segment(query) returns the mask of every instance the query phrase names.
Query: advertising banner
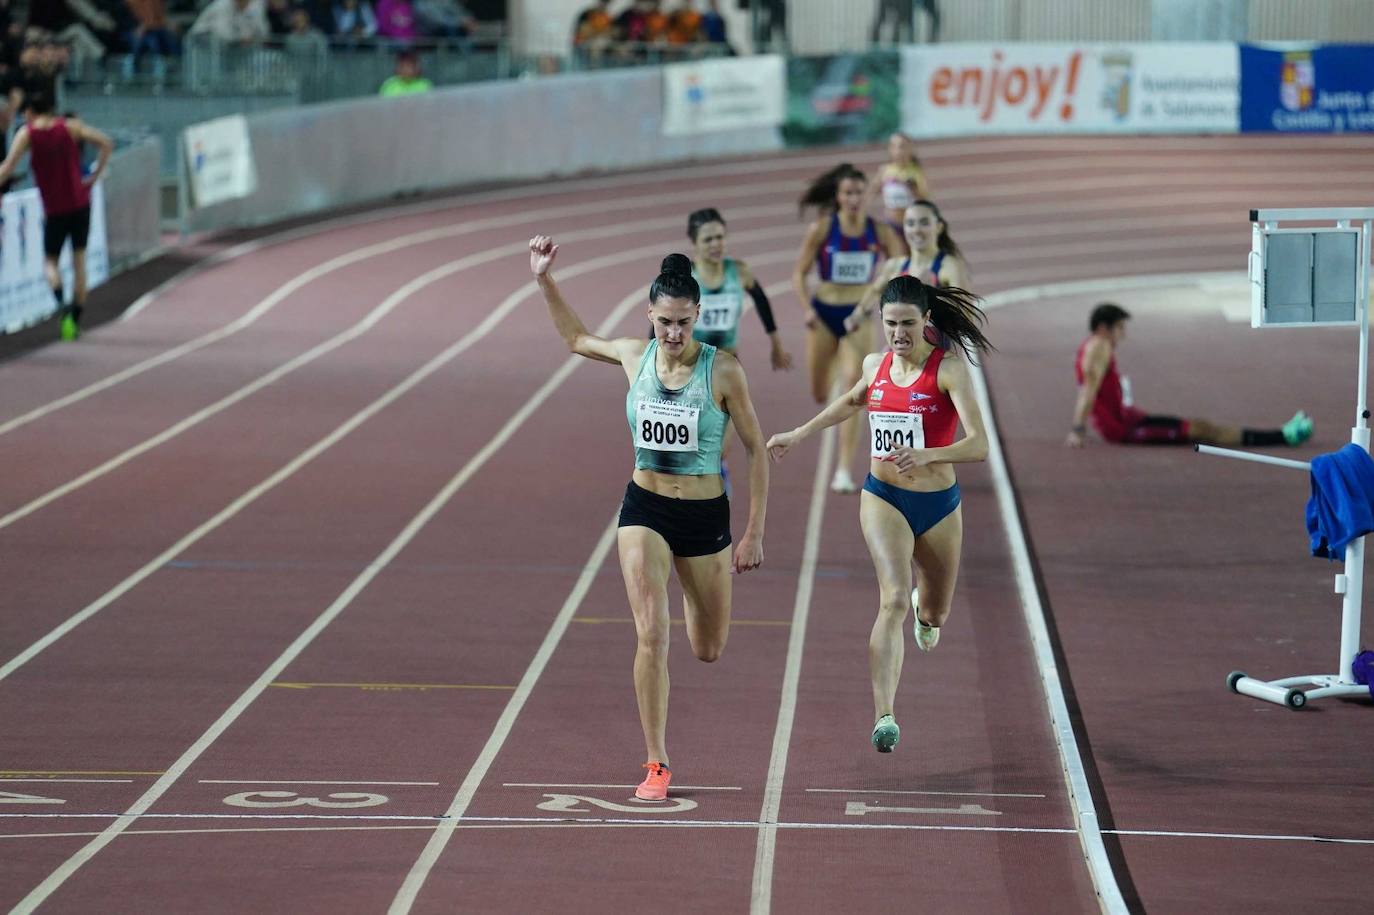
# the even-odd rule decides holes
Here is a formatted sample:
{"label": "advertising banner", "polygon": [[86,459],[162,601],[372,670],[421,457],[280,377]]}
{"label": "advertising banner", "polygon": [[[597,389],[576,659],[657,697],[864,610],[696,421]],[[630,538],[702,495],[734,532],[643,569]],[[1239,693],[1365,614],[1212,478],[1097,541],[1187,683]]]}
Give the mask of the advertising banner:
{"label": "advertising banner", "polygon": [[902,59],[902,129],[918,138],[1002,134],[1107,133],[1233,133],[1238,129],[1239,67],[1236,45],[1229,43],[1108,44],[1017,44],[971,43],[905,48]]}
{"label": "advertising banner", "polygon": [[787,62],[787,116],[783,128],[784,140],[791,146],[881,141],[900,127],[900,56],[895,50],[863,54],[789,58]]}
{"label": "advertising banner", "polygon": [[1309,132],[1332,133],[1374,131],[1374,45],[1338,45],[1295,47],[1242,45],[1240,49],[1241,75],[1241,130],[1249,132]]}
{"label": "advertising banner", "polygon": [[[12,333],[44,320],[58,309],[43,272],[44,253],[43,242],[44,212],[37,188],[5,194],[0,201],[0,331]],[[105,213],[105,198],[103,183],[92,189],[91,222],[87,251],[87,287],[92,289],[109,279],[109,263]],[[69,296],[72,288],[71,245],[69,240],[58,261]]]}
{"label": "advertising banner", "polygon": [[183,139],[191,192],[191,206],[201,208],[226,201],[249,196],[258,186],[247,122],[243,115],[234,115],[193,125],[185,129]]}
{"label": "advertising banner", "polygon": [[691,63],[670,64],[663,67],[664,104],[662,133],[666,136],[681,136],[729,130],[779,126],[783,123],[786,99],[784,59],[778,54],[745,58],[708,60]]}

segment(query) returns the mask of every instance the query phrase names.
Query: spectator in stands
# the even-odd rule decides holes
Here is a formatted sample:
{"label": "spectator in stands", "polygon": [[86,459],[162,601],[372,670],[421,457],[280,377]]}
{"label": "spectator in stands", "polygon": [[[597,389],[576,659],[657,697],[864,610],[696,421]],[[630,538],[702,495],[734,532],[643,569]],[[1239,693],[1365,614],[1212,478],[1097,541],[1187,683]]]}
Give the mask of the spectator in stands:
{"label": "spectator in stands", "polygon": [[17,72],[13,76],[9,89],[11,100],[11,110],[17,112],[23,111],[26,100],[38,92],[55,99],[57,81],[70,61],[70,50],[40,30],[31,29],[26,32],[26,40],[19,55]]}
{"label": "spectator in stands", "polygon": [[299,57],[321,59],[328,54],[328,39],[314,24],[308,10],[300,6],[292,8],[290,15],[291,30],[283,39],[284,46],[288,53]]}
{"label": "spectator in stands", "polygon": [[376,6],[377,34],[400,43],[412,43],[418,36],[415,13],[411,0],[379,0]]}
{"label": "spectator in stands", "polygon": [[286,36],[291,30],[291,21],[292,5],[291,0],[266,0],[265,12],[268,22],[270,34],[275,37]]}
{"label": "spectator in stands", "polygon": [[735,52],[729,45],[727,34],[727,25],[724,17],[719,8],[719,0],[708,0],[708,9],[702,16],[702,32],[704,41],[714,44],[724,45],[727,49],[727,54],[733,56]]}
{"label": "spectator in stands", "polygon": [[54,37],[71,48],[73,60],[80,66],[103,59],[107,47],[97,36],[97,32],[114,32],[115,20],[88,0],[40,0],[30,4],[28,25]]}
{"label": "spectator in stands", "polygon": [[125,36],[129,54],[126,64],[126,74],[131,75],[138,67],[139,59],[145,54],[153,54],[155,63],[155,71],[161,72],[163,59],[180,54],[180,44],[175,31],[167,16],[165,0],[124,0],[134,25],[131,31]]}
{"label": "spectator in stands", "polygon": [[339,0],[333,8],[334,34],[339,37],[351,39],[369,39],[376,35],[378,28],[376,16],[369,0]]}
{"label": "spectator in stands", "polygon": [[645,41],[651,44],[664,44],[668,42],[670,27],[670,17],[662,11],[662,0],[648,0],[644,31]]}
{"label": "spectator in stands", "polygon": [[682,0],[680,6],[674,10],[669,18],[668,31],[668,43],[675,45],[684,45],[700,43],[704,38],[703,29],[703,15],[696,10],[694,0]]}
{"label": "spectator in stands", "polygon": [[634,0],[631,6],[625,10],[617,17],[615,25],[617,34],[620,40],[632,44],[639,44],[646,41],[647,20],[652,0]]}
{"label": "spectator in stands", "polygon": [[472,47],[472,38],[479,26],[478,21],[466,7],[458,0],[416,0],[414,8],[417,22],[421,33],[427,36],[453,40],[465,52],[470,51]]}
{"label": "spectator in stands", "polygon": [[606,51],[615,39],[615,23],[609,12],[610,0],[596,0],[594,5],[583,10],[575,22],[573,41],[575,47],[592,57],[598,57]]}
{"label": "spectator in stands", "polygon": [[755,51],[760,51],[772,48],[776,36],[778,50],[787,53],[788,43],[786,27],[786,0],[740,0],[740,8],[748,8],[752,5],[757,7],[754,17],[754,29],[753,34]]}
{"label": "spectator in stands", "polygon": [[422,76],[418,54],[413,49],[406,49],[397,54],[395,73],[382,84],[379,95],[387,97],[429,92],[433,87],[431,81]]}
{"label": "spectator in stands", "polygon": [[871,31],[871,39],[874,45],[881,43],[883,27],[890,21],[892,25],[891,30],[892,44],[914,43],[915,39],[915,12],[918,3],[930,18],[930,43],[938,41],[940,26],[940,15],[936,0],[879,0],[879,6]]}
{"label": "spectator in stands", "polygon": [[270,32],[263,0],[212,0],[195,21],[188,33],[192,36],[204,35],[223,43],[246,46],[258,43],[266,39]]}

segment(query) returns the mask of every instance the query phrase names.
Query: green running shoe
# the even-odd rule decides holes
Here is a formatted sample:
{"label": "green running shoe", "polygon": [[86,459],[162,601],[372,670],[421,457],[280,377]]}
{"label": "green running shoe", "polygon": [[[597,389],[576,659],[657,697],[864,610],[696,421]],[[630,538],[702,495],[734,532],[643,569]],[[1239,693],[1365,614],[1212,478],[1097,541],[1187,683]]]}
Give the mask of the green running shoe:
{"label": "green running shoe", "polygon": [[1311,437],[1314,426],[1313,421],[1300,409],[1288,422],[1283,425],[1281,430],[1286,443],[1290,446],[1300,445]]}
{"label": "green running shoe", "polygon": [[890,753],[900,740],[900,729],[892,715],[888,714],[879,718],[874,727],[871,740],[876,750],[881,753]]}
{"label": "green running shoe", "polygon": [[62,317],[60,328],[60,336],[63,341],[74,341],[78,338],[79,334],[78,326],[73,316],[69,314]]}

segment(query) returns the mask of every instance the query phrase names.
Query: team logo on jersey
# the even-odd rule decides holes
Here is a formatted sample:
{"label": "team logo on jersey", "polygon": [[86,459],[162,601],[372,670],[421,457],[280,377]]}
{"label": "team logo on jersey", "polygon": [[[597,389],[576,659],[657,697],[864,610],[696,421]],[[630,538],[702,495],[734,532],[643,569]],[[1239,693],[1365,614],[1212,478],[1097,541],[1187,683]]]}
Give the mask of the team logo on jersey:
{"label": "team logo on jersey", "polygon": [[933,396],[931,395],[916,391],[912,391],[910,394],[910,399],[912,402],[933,399]]}

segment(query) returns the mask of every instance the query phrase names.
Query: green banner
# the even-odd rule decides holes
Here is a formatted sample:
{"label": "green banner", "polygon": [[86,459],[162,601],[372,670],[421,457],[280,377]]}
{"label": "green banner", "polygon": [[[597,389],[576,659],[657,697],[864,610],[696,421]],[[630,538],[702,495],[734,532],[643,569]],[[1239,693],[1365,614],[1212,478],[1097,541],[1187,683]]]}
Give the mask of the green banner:
{"label": "green banner", "polygon": [[786,120],[782,128],[785,141],[790,147],[883,140],[900,126],[900,57],[895,51],[878,51],[873,53],[815,57],[789,58],[787,68],[788,100]]}

